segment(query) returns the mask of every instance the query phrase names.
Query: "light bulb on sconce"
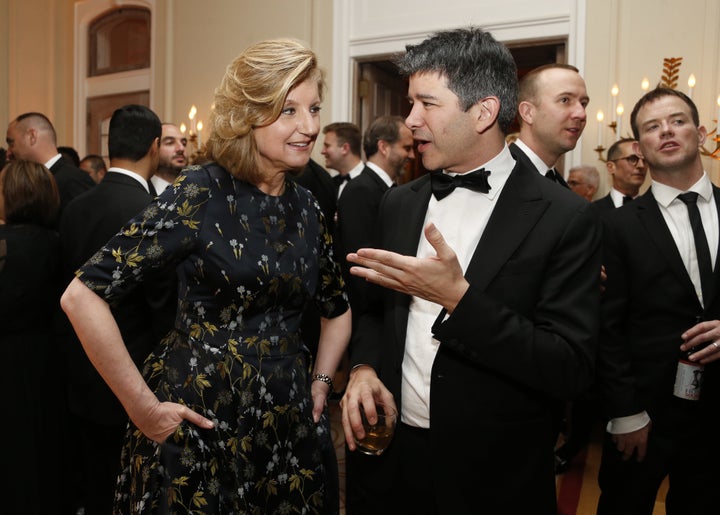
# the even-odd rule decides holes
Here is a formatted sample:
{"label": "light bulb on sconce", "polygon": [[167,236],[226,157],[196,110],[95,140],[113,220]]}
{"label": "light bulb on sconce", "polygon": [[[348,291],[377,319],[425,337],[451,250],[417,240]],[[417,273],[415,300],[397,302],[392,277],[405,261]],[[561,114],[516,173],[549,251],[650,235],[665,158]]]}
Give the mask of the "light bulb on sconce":
{"label": "light bulb on sconce", "polygon": [[614,84],[611,90],[612,101],[612,105],[613,121],[614,123],[616,121],[615,114],[617,106],[617,97],[619,93],[619,88],[617,84]]}
{"label": "light bulb on sconce", "polygon": [[691,100],[693,96],[693,91],[696,84],[696,79],[694,75],[695,74],[691,74],[688,79],[688,96]]}
{"label": "light bulb on sconce", "polygon": [[649,89],[649,81],[647,77],[644,77],[641,83],[641,88],[643,92],[647,92]]}
{"label": "light bulb on sconce", "polygon": [[602,110],[598,110],[596,117],[598,124],[597,135],[598,133],[597,142],[597,146],[594,150],[598,153],[598,159],[604,162],[606,161],[603,157],[603,152],[605,149],[603,146],[603,126],[604,114]]}
{"label": "light bulb on sconce", "polygon": [[203,124],[197,115],[198,115],[198,108],[193,104],[188,113],[188,126],[184,123],[181,124],[180,129],[183,134],[187,132],[188,136],[187,147],[187,152],[190,162],[193,163],[201,148],[202,144],[202,136]]}
{"label": "light bulb on sconce", "polygon": [[620,139],[621,138],[622,116],[624,112],[624,107],[622,103],[619,103],[616,108],[617,120],[616,141]]}

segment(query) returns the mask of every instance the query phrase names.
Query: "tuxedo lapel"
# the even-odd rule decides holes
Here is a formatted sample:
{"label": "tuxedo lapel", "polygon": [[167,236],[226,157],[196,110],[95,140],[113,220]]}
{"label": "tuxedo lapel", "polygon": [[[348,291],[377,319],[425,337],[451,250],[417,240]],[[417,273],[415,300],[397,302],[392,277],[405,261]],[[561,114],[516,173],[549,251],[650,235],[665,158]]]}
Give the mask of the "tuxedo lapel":
{"label": "tuxedo lapel", "polygon": [[[391,235],[394,239],[392,250],[403,255],[416,255],[420,239],[423,235],[424,225],[428,204],[431,195],[430,178],[428,173],[404,191],[400,189],[393,189],[390,194],[404,194],[398,213],[403,213],[404,222],[402,231],[397,234]],[[395,320],[395,330],[396,340],[400,346],[404,346],[409,312],[410,297],[404,294],[394,292],[393,297]]]}
{"label": "tuxedo lapel", "polygon": [[549,205],[549,201],[543,199],[531,174],[536,173],[534,168],[525,166],[522,162],[518,161],[501,194],[466,271],[465,276],[481,289],[486,287],[530,232]]}
{"label": "tuxedo lapel", "polygon": [[649,237],[657,248],[657,258],[665,259],[668,263],[669,267],[679,280],[685,284],[692,292],[692,296],[696,299],[695,288],[686,269],[671,233],[666,224],[651,190],[624,207],[635,210],[641,224]]}

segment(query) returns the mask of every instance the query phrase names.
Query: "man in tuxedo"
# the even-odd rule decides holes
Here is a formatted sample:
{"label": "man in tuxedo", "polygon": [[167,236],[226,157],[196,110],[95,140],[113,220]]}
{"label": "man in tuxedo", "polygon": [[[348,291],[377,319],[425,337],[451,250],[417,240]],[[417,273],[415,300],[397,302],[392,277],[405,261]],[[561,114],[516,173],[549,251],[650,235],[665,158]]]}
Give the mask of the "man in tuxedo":
{"label": "man in tuxedo", "polygon": [[[652,514],[660,482],[669,474],[670,488],[665,502],[668,515],[717,513],[717,496],[720,422],[718,411],[720,342],[720,283],[717,272],[720,190],[712,184],[703,167],[699,150],[706,138],[706,129],[699,125],[698,109],[686,95],[670,88],[658,88],[642,96],[631,113],[634,155],[644,156],[652,179],[651,188],[644,195],[605,216],[604,253],[607,281],[603,299],[600,347],[598,354],[598,379],[609,419],[599,477],[601,492],[597,514]],[[680,388],[683,370],[704,364],[704,379],[690,391]]]}
{"label": "man in tuxedo", "polygon": [[600,233],[595,213],[586,201],[543,178],[536,170],[514,160],[503,139],[515,115],[517,84],[515,64],[507,48],[478,27],[437,33],[418,45],[409,45],[397,64],[408,80],[412,110],[405,123],[412,130],[425,167],[433,172],[387,192],[379,208],[380,249],[361,249],[349,255],[353,274],[386,288],[383,303],[370,305],[359,321],[365,332],[354,344],[350,363],[354,366],[342,405],[346,442],[351,452],[357,448],[353,437],[364,437],[359,410],[361,405],[373,422],[376,402],[397,406],[401,418],[391,446],[376,461],[366,496],[369,506],[358,512],[435,514],[504,513],[556,514],[556,502],[553,464],[554,416],[558,406],[579,394],[590,382],[593,369],[599,303]]}
{"label": "man in tuxedo", "polygon": [[622,206],[637,197],[640,189],[645,180],[647,168],[644,158],[633,149],[636,140],[629,138],[621,138],[612,144],[608,150],[606,165],[608,172],[612,177],[612,188],[608,195],[598,200],[593,204],[596,208],[606,212]]}
{"label": "man in tuxedo", "polygon": [[150,179],[156,194],[160,195],[169,185],[173,183],[182,169],[187,166],[188,160],[185,154],[187,143],[187,139],[182,133],[176,125],[169,123],[162,123],[162,136],[160,141],[159,160],[158,168]]}
{"label": "man in tuxedo", "polygon": [[553,63],[533,69],[524,76],[520,84],[518,99],[518,117],[520,124],[519,137],[509,147],[515,159],[536,170],[543,175],[563,186],[568,187],[563,177],[556,168],[556,163],[563,154],[575,148],[586,124],[586,107],[589,101],[584,80],[574,66],[557,63]]}
{"label": "man in tuxedo", "polygon": [[[73,200],[62,214],[60,229],[63,264],[69,277],[132,218],[151,202],[149,181],[158,164],[161,123],[156,114],[144,106],[128,105],[116,110],[110,120],[108,148],[111,166],[102,182],[93,189]],[[127,423],[125,411],[87,358],[71,327],[65,344],[68,363],[70,411],[77,421],[76,427],[81,431],[80,446],[73,454],[83,479],[84,506],[86,515],[111,513],[121,447]],[[112,309],[131,355],[139,367],[147,356],[173,324],[177,294],[172,290],[173,278],[159,277]]]}
{"label": "man in tuxedo", "polygon": [[377,213],[382,196],[396,181],[408,161],[414,158],[412,132],[405,126],[403,118],[398,116],[381,116],[369,126],[364,135],[363,146],[367,160],[364,171],[348,184],[343,194],[338,201],[338,210],[337,247],[344,274],[347,280],[351,304],[355,305],[364,297],[363,293],[366,281],[350,277],[345,256],[350,252],[354,252],[363,247],[377,247],[379,243],[379,229],[377,221]]}
{"label": "man in tuxedo", "polygon": [[43,165],[51,171],[57,183],[61,201],[61,210],[76,196],[92,188],[95,184],[87,174],[64,159],[58,151],[56,133],[52,124],[45,115],[35,112],[28,112],[19,116],[10,123],[7,129],[6,141],[8,145],[7,156],[9,160],[16,159],[29,160]]}
{"label": "man in tuxedo", "polygon": [[582,165],[574,167],[569,170],[567,183],[569,188],[575,193],[589,201],[592,201],[594,196],[598,189],[599,181],[599,174],[597,168],[591,165]]}
{"label": "man in tuxedo", "polygon": [[328,125],[323,128],[324,139],[321,153],[325,158],[325,167],[339,172],[333,178],[337,191],[337,197],[339,198],[348,182],[361,174],[366,167],[361,159],[361,133],[359,127],[353,123],[343,122],[336,122]]}

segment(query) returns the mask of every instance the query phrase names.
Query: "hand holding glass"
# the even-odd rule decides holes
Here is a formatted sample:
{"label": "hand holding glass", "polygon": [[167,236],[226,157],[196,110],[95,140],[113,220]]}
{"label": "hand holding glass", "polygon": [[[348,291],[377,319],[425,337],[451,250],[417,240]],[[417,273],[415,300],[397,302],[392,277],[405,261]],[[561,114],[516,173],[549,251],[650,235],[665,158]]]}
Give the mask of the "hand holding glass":
{"label": "hand holding glass", "polygon": [[364,408],[362,405],[360,411],[365,437],[361,440],[355,438],[355,442],[357,446],[357,450],[369,455],[381,455],[391,442],[397,422],[397,411],[393,408],[380,403],[376,403],[377,421],[375,424],[370,424],[365,413]]}

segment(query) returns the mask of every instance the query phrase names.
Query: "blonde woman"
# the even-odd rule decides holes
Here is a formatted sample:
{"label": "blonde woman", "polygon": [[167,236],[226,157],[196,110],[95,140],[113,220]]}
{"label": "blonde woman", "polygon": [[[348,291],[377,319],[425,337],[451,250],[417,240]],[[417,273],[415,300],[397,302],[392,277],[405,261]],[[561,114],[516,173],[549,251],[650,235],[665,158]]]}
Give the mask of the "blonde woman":
{"label": "blonde woman", "polygon": [[[327,452],[332,450],[326,406],[334,372],[350,337],[350,311],[321,210],[309,192],[287,179],[286,174],[305,167],[319,131],[319,113],[324,83],[313,52],[293,40],[270,40],[251,46],[230,64],[216,94],[205,165],[191,167],[79,270],[61,301],[89,357],[124,406],[130,418],[115,501],[115,513],[333,513],[337,504],[328,500]],[[178,312],[175,327],[147,359],[141,372],[132,364],[108,307],[156,270],[176,266],[179,283]],[[307,302],[314,302],[323,316],[317,359],[313,365],[299,330],[301,315]]]}

